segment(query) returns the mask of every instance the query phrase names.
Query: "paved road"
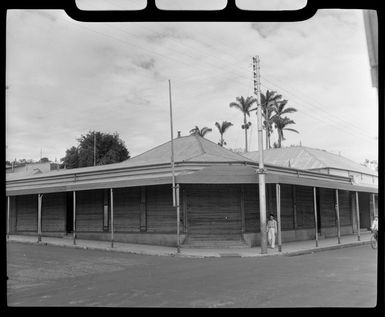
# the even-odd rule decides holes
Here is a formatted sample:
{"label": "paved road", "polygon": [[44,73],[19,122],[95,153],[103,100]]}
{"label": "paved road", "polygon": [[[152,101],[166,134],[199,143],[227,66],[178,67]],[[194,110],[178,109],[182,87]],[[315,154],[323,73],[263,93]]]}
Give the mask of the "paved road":
{"label": "paved road", "polygon": [[372,307],[376,305],[377,285],[377,254],[367,245],[298,256],[277,256],[254,258],[186,258],[139,255],[104,251],[86,250],[52,246],[36,245],[8,242],[7,247],[8,293],[8,306],[83,306],[154,307],[322,307]]}

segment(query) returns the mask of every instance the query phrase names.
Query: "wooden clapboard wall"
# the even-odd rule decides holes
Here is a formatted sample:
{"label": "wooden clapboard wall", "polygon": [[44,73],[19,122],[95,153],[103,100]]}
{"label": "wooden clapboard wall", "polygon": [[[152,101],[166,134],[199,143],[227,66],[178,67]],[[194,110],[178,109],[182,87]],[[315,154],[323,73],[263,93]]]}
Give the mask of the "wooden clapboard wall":
{"label": "wooden clapboard wall", "polygon": [[248,185],[244,185],[244,203],[245,225],[245,232],[260,232],[260,218],[259,209],[260,211],[259,204],[259,185],[255,184],[251,185],[247,184]]}
{"label": "wooden clapboard wall", "polygon": [[285,184],[281,184],[280,186],[281,198],[281,230],[290,230],[294,229],[294,216],[293,187],[294,186]]}
{"label": "wooden clapboard wall", "polygon": [[370,228],[371,224],[370,219],[370,194],[368,193],[358,192],[359,198],[359,205],[360,223],[360,227],[366,229],[366,228]]}
{"label": "wooden clapboard wall", "polygon": [[321,188],[319,190],[320,207],[320,211],[321,227],[325,228],[328,227],[336,227],[336,222],[335,199],[335,189]]}
{"label": "wooden clapboard wall", "polygon": [[16,231],[32,231],[37,232],[37,220],[38,204],[38,200],[37,195],[24,195],[16,197]]}
{"label": "wooden clapboard wall", "polygon": [[140,213],[141,191],[141,187],[134,187],[130,188],[120,188],[114,189],[113,195],[114,201],[114,232],[135,232],[140,231]]}
{"label": "wooden clapboard wall", "polygon": [[297,228],[314,228],[314,206],[313,191],[313,187],[305,186],[295,186],[296,210],[296,220]]}
{"label": "wooden clapboard wall", "polygon": [[66,193],[51,193],[49,194],[44,194],[42,198],[42,232],[65,232],[66,210]]}
{"label": "wooden clapboard wall", "polygon": [[266,184],[266,217],[269,218],[269,214],[273,214],[275,218],[277,217],[277,213],[276,196],[276,184],[274,184],[268,183],[270,184]]}
{"label": "wooden clapboard wall", "polygon": [[176,221],[177,217],[176,213],[176,209],[173,205],[172,198],[172,185],[147,186],[146,190],[146,197],[147,219],[147,232],[153,232],[176,233]]}
{"label": "wooden clapboard wall", "polygon": [[349,191],[339,190],[338,192],[339,204],[340,224],[341,226],[345,226],[352,225],[352,204],[351,206],[352,201],[351,194]]}
{"label": "wooden clapboard wall", "polygon": [[234,234],[240,235],[241,231],[241,189],[240,185],[228,185],[201,184],[197,185],[189,185],[187,192],[187,205],[188,231],[190,235],[226,235],[230,236]]}
{"label": "wooden clapboard wall", "polygon": [[88,191],[78,191],[76,194],[77,201],[76,204],[76,231],[83,232],[99,232],[103,231],[103,216],[104,194],[104,190],[92,190]]}

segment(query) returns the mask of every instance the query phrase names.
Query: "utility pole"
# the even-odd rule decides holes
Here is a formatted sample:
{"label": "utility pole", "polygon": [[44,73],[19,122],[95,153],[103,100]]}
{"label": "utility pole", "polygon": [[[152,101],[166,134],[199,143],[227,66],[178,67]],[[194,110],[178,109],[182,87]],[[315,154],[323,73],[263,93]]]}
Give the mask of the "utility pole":
{"label": "utility pole", "polygon": [[259,182],[259,195],[260,217],[260,234],[261,254],[267,253],[266,221],[266,204],[265,181],[265,172],[263,158],[263,145],[262,122],[262,118],[261,99],[260,92],[261,94],[260,83],[260,63],[259,56],[255,56],[253,60],[254,92],[257,100],[257,116],[258,138],[259,165],[257,170]]}
{"label": "utility pole", "polygon": [[174,151],[173,130],[173,126],[172,107],[171,86],[171,82],[169,79],[169,92],[170,114],[170,119],[171,141],[171,159],[172,181],[172,191],[173,203],[173,207],[176,207],[177,217],[177,253],[180,253],[180,216],[179,195],[179,184],[175,186],[175,176],[174,155]]}

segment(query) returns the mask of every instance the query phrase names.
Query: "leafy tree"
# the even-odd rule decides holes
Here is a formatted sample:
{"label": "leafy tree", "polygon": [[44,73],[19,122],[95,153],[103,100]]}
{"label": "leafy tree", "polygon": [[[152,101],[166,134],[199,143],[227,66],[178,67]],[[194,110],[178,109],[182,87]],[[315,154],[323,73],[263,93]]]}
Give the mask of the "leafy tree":
{"label": "leafy tree", "polygon": [[203,127],[201,130],[198,126],[194,126],[196,127],[194,128],[189,131],[191,135],[196,135],[200,136],[204,138],[207,133],[212,132],[212,130],[211,128]]}
{"label": "leafy tree", "polygon": [[241,128],[245,130],[245,152],[249,151],[248,150],[247,135],[247,131],[249,128],[251,124],[251,122],[247,122],[247,116],[250,116],[251,106],[257,101],[255,98],[251,97],[250,96],[245,99],[242,95],[241,97],[236,97],[236,102],[231,102],[229,106],[237,109],[242,112],[244,120],[244,123]]}
{"label": "leafy tree", "polygon": [[226,132],[228,128],[229,128],[233,125],[232,123],[227,121],[223,121],[221,124],[217,122],[216,121],[215,125],[218,129],[219,132],[221,136],[220,142],[218,143],[221,147],[222,146],[226,145],[226,143],[223,138],[224,133]]}
{"label": "leafy tree", "polygon": [[47,163],[51,161],[47,158],[47,157],[43,157],[38,161],[41,163]]}
{"label": "leafy tree", "polygon": [[296,133],[300,133],[296,130],[291,128],[287,128],[288,125],[295,124],[295,122],[287,117],[281,118],[283,117],[276,117],[274,120],[274,124],[278,134],[278,142],[277,147],[280,148],[281,148],[281,143],[284,139],[285,140],[283,132],[286,131],[291,131]]}
{"label": "leafy tree", "polygon": [[362,163],[360,164],[362,165],[375,170],[376,171],[378,171],[378,162],[377,160],[373,160],[365,159],[366,160]]}
{"label": "leafy tree", "polygon": [[77,140],[79,143],[78,147],[73,146],[69,149],[66,150],[66,156],[61,160],[66,168],[74,168],[90,166],[94,166],[94,144],[96,150],[95,161],[96,165],[103,165],[121,162],[129,158],[129,153],[125,146],[124,141],[120,139],[118,133],[111,134],[98,132],[94,131],[90,131],[87,135],[83,135]]}

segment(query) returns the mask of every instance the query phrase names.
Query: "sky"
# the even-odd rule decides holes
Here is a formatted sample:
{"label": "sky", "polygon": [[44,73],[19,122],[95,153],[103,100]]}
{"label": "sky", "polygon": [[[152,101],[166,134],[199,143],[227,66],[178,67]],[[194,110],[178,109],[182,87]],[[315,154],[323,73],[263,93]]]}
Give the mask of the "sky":
{"label": "sky", "polygon": [[[39,160],[42,156],[58,162],[70,147],[77,146],[78,137],[94,130],[109,133],[118,132],[132,157],[170,140],[169,85],[170,79],[173,110],[174,137],[179,130],[184,137],[195,126],[213,128],[206,138],[216,143],[221,139],[214,122],[230,121],[234,124],[224,136],[228,148],[237,149],[244,148],[244,132],[241,128],[243,116],[238,110],[228,106],[237,96],[253,96],[252,57],[259,55],[262,92],[269,90],[277,91],[297,112],[289,115],[299,133],[285,132],[284,146],[299,145],[326,150],[361,163],[366,159],[378,160],[378,92],[372,86],[362,10],[319,10],[311,19],[300,22],[229,23],[219,22],[185,22],[87,23],[72,20],[61,10],[11,10],[7,12],[6,65],[6,160],[27,159]],[[77,3],[80,9],[126,9],[126,2],[116,0],[108,2],[84,0]],[[250,116],[249,151],[258,150],[257,133],[257,117],[255,112]],[[141,0],[132,1],[134,10],[143,7]],[[269,2],[277,7],[285,6],[286,0]],[[275,130],[271,137],[272,143],[277,141],[277,134]],[[248,1],[240,1],[240,6],[247,7]],[[221,7],[223,1],[213,1]],[[162,0],[166,7],[171,1]]]}

